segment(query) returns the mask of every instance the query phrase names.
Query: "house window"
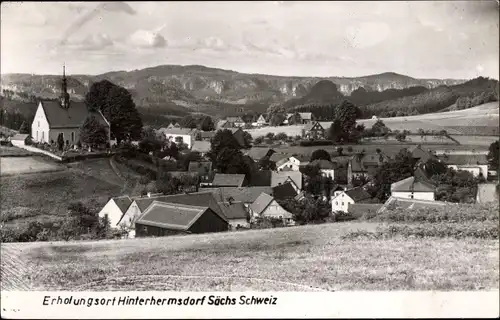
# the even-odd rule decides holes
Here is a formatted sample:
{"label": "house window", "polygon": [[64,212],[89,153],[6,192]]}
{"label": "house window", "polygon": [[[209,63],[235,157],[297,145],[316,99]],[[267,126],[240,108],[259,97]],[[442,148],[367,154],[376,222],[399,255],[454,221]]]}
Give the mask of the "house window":
{"label": "house window", "polygon": [[344,206],[344,202],[342,202],[342,206]]}
{"label": "house window", "polygon": [[143,226],[142,228],[143,232],[147,232],[148,230],[147,226]]}
{"label": "house window", "polygon": [[338,201],[336,201],[335,204],[338,205]]}
{"label": "house window", "polygon": [[42,131],[42,141],[44,141],[44,131]]}
{"label": "house window", "polygon": [[38,121],[38,127],[40,127],[40,121]]}
{"label": "house window", "polygon": [[74,132],[71,132],[71,141],[74,142],[74,138],[75,134]]}

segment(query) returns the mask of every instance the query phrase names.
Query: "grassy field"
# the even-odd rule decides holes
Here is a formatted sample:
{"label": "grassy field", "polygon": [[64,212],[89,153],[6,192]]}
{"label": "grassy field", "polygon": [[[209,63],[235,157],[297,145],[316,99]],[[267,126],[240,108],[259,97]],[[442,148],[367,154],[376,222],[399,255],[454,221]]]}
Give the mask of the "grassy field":
{"label": "grassy field", "polygon": [[[418,129],[439,131],[445,129],[451,134],[461,135],[462,134],[493,135],[498,134],[499,122],[499,102],[492,102],[475,107],[469,109],[412,116],[402,117],[380,118],[390,130],[408,130],[413,133],[417,133]],[[270,132],[276,133],[283,132],[290,136],[301,135],[303,125],[298,125],[294,126],[266,127],[257,129],[247,130],[253,137],[264,136]],[[362,119],[357,121],[358,124],[364,124],[368,129],[377,121],[370,119]],[[321,122],[322,126],[326,129],[330,128],[331,122]]]}
{"label": "grassy field", "polygon": [[249,290],[270,291],[364,290],[484,290],[498,287],[499,275],[499,240],[474,239],[428,238],[345,239],[345,235],[358,230],[372,232],[384,223],[352,222],[211,234],[155,238],[83,242],[23,243],[1,244],[2,290],[140,290],[209,291],[245,291]]}
{"label": "grassy field", "polygon": [[0,160],[1,171],[0,176],[16,175],[28,173],[34,173],[51,172],[64,170],[66,168],[64,166],[51,161],[47,160],[39,156],[35,156],[31,157],[1,157]]}
{"label": "grassy field", "polygon": [[0,146],[0,157],[13,157],[28,156],[33,155],[35,154],[31,152],[17,147],[5,146]]}
{"label": "grassy field", "polygon": [[65,215],[70,201],[81,201],[92,208],[101,208],[107,201],[109,197],[121,194],[123,184],[115,184],[107,181],[104,173],[95,172],[100,175],[99,179],[76,169],[65,169],[64,171],[6,176],[1,177],[0,192],[2,199],[1,214],[2,220],[9,216],[7,224],[14,226],[36,220],[41,221],[45,219],[57,219],[60,215]]}

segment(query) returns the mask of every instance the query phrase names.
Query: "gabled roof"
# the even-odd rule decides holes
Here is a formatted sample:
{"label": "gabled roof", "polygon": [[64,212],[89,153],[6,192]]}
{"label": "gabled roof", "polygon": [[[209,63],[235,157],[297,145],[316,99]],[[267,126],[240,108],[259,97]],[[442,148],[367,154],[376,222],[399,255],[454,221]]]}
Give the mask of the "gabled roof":
{"label": "gabled roof", "polygon": [[116,197],[112,198],[114,202],[120,210],[122,213],[122,214],[126,212],[130,205],[133,201],[129,196],[119,196],[121,197]]}
{"label": "gabled roof", "polygon": [[250,208],[253,212],[257,214],[261,214],[269,205],[274,199],[273,197],[263,192],[259,196],[250,206]]}
{"label": "gabled roof", "polygon": [[217,200],[217,201],[222,202],[226,202],[230,198],[232,198],[234,202],[253,203],[261,193],[264,192],[268,194],[272,194],[272,187],[261,186],[259,187],[240,187],[242,188],[234,187],[206,188],[203,188],[204,191],[212,192]]}
{"label": "gabled roof", "polygon": [[397,198],[391,196],[376,213],[381,213],[385,211],[397,208],[401,208],[410,210],[428,208],[441,208],[450,204],[445,202],[425,200],[412,199],[402,198]]}
{"label": "gabled roof", "polygon": [[59,101],[41,101],[39,105],[41,105],[43,109],[50,127],[51,128],[79,128],[90,115],[95,116],[101,125],[108,127],[109,124],[100,111],[96,111],[90,112],[84,102],[71,101],[67,109],[61,107]]}
{"label": "gabled roof", "polygon": [[411,153],[413,158],[415,159],[419,159],[420,161],[425,162],[430,159],[436,159],[436,156],[429,151],[423,150],[421,145],[420,144],[414,147],[411,147],[408,149]]}
{"label": "gabled roof", "polygon": [[144,211],[136,221],[136,223],[169,229],[180,230],[188,230],[199,217],[209,209],[208,207],[203,207],[177,204],[153,201],[149,207]]}
{"label": "gabled roof", "polygon": [[209,141],[194,141],[192,145],[191,151],[195,152],[206,153],[210,151],[211,147],[211,142]]}
{"label": "gabled roof", "polygon": [[234,202],[230,203],[226,202],[219,202],[219,205],[227,219],[245,219],[247,216],[246,210],[243,202]]}
{"label": "gabled roof", "polygon": [[283,200],[287,199],[294,198],[298,195],[291,183],[288,182],[281,185],[276,186],[272,188],[274,198],[279,200]]}
{"label": "gabled roof", "polygon": [[435,192],[435,186],[426,181],[418,180],[413,176],[407,178],[391,184],[391,192]]}
{"label": "gabled roof", "polygon": [[269,160],[274,162],[277,163],[282,160],[288,160],[288,159],[290,156],[286,154],[280,153],[273,153],[269,159]]}
{"label": "gabled roof", "polygon": [[272,173],[271,180],[271,187],[274,187],[287,182],[291,180],[297,186],[299,190],[302,190],[302,173],[299,171],[283,171],[277,172],[273,171]]}
{"label": "gabled roof", "polygon": [[196,162],[198,161],[190,161],[189,164],[188,168],[188,172],[195,172],[199,174],[200,175],[205,175],[211,172],[212,170],[212,162],[208,161]]}
{"label": "gabled roof", "polygon": [[269,148],[253,147],[244,154],[252,158],[253,160],[258,161],[266,157],[266,156],[270,156],[277,151],[273,150],[275,149]]}
{"label": "gabled roof", "polygon": [[307,131],[309,131],[316,127],[316,129],[318,129],[325,130],[322,125],[318,122],[311,122],[313,123],[309,123],[304,126],[304,130]]}
{"label": "gabled roof", "polygon": [[357,187],[359,188],[354,188],[343,192],[356,202],[359,202],[365,200],[371,199],[371,197],[369,193],[361,187]]}
{"label": "gabled roof", "polygon": [[219,206],[216,198],[212,192],[204,191],[199,192],[195,192],[186,194],[166,195],[159,196],[148,198],[138,198],[134,199],[140,211],[143,212],[153,201],[173,203],[198,206],[204,207],[208,207],[217,214],[222,215],[223,217],[223,212]]}
{"label": "gabled roof", "polygon": [[225,119],[229,122],[243,122],[242,118],[238,116],[234,116],[232,117],[228,117]]}
{"label": "gabled roof", "polygon": [[170,128],[172,129],[165,128],[161,128],[157,130],[157,132],[162,133],[166,136],[168,137],[170,135],[194,135],[197,131],[196,129],[184,128]]}
{"label": "gabled roof", "polygon": [[440,155],[439,158],[440,160],[449,165],[460,165],[465,166],[484,165],[488,164],[487,154],[448,154],[446,155]]}
{"label": "gabled roof", "polygon": [[226,174],[216,173],[214,177],[212,184],[213,186],[230,187],[242,187],[245,181],[245,175],[243,174]]}
{"label": "gabled roof", "polygon": [[286,156],[288,157],[282,158],[280,160],[276,161],[276,167],[278,167],[288,162],[289,162],[290,158],[291,157]]}
{"label": "gabled roof", "polygon": [[225,126],[230,126],[230,123],[226,120],[219,120],[216,126],[217,129],[221,129],[227,127]]}
{"label": "gabled roof", "polygon": [[322,159],[318,159],[313,161],[309,164],[312,166],[317,166],[321,169],[326,170],[337,169],[337,164],[333,162],[326,160]]}

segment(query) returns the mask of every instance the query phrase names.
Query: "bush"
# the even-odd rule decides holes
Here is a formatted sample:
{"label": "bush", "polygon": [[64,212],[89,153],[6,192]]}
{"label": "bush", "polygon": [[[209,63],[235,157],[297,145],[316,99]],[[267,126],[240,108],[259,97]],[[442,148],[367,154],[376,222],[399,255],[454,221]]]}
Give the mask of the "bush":
{"label": "bush", "polygon": [[301,146],[324,146],[333,145],[333,142],[329,140],[303,140],[299,142],[300,147]]}

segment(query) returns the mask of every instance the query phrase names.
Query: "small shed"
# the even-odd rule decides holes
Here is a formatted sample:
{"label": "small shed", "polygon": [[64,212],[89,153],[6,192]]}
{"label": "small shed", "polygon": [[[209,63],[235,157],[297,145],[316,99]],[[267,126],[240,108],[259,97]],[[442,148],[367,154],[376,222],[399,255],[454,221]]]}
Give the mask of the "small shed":
{"label": "small shed", "polygon": [[12,145],[19,147],[25,146],[27,141],[28,141],[30,135],[28,134],[17,134],[10,138]]}

